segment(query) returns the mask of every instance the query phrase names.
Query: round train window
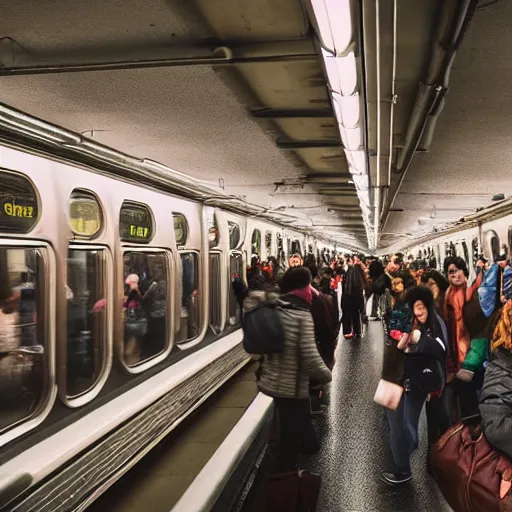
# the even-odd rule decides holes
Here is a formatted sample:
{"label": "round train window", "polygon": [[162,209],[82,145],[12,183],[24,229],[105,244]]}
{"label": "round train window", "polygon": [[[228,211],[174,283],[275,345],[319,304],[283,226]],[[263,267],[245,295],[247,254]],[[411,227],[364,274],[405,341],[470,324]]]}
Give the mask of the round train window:
{"label": "round train window", "polygon": [[125,241],[141,243],[149,243],[153,235],[153,217],[150,208],[146,205],[129,201],[124,201],[120,211],[120,223],[119,227],[121,240]]}
{"label": "round train window", "polygon": [[186,219],[184,215],[175,213],[173,215],[174,225],[174,229],[176,241],[177,246],[185,246],[188,236],[188,224]]}
{"label": "round train window", "polygon": [[76,190],[71,193],[69,211],[70,218],[69,222],[71,231],[77,236],[87,238],[92,238],[100,232],[102,225],[102,217],[101,208],[96,197],[90,192],[80,190]]}
{"label": "round train window", "polygon": [[5,171],[0,171],[0,232],[9,233],[28,233],[34,227],[38,220],[39,208],[36,192],[28,179],[21,175]]}

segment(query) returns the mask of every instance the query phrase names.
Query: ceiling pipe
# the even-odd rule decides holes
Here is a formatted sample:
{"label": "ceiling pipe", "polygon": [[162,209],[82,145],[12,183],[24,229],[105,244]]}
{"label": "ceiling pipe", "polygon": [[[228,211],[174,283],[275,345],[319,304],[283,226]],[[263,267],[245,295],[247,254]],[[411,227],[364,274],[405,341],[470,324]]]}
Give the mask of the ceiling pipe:
{"label": "ceiling pipe", "polygon": [[390,211],[395,201],[413,157],[421,141],[427,125],[430,121],[430,117],[435,118],[440,114],[448,88],[449,76],[456,52],[462,41],[477,6],[479,0],[453,0],[449,2],[444,2],[440,22],[436,25],[437,27],[429,70],[424,81],[419,84],[419,91],[408,128],[404,145],[397,162],[397,170],[401,173],[398,183],[393,189],[390,201],[386,204],[383,226],[387,223]]}
{"label": "ceiling pipe", "polygon": [[397,102],[396,85],[397,50],[397,12],[398,8],[397,4],[397,0],[393,0],[393,32],[392,55],[392,71],[391,92],[390,115],[389,140],[388,175],[387,182],[386,197],[389,193],[389,188],[391,185],[391,177],[393,157],[394,125],[394,110]]}
{"label": "ceiling pipe", "polygon": [[381,77],[380,58],[380,0],[375,0],[376,36],[376,83],[377,105],[377,144],[376,167],[376,185],[374,189],[374,238],[372,250],[378,248],[379,239],[380,217],[381,189],[381,109],[381,86],[380,81]]}

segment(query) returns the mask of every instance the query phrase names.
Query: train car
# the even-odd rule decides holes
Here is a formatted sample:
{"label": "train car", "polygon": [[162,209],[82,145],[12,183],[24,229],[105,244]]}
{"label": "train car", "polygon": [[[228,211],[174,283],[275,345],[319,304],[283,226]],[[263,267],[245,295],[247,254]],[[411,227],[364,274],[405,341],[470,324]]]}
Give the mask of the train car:
{"label": "train car", "polygon": [[[238,214],[94,169],[6,147],[0,147],[0,400],[0,510],[16,498],[14,511],[70,509],[105,490],[247,362],[248,355],[242,350],[239,311],[230,285],[234,277],[244,277],[253,253],[265,260],[273,256],[285,267],[289,253],[306,253],[306,234],[284,228],[267,220]],[[310,245],[324,243],[309,234]]]}

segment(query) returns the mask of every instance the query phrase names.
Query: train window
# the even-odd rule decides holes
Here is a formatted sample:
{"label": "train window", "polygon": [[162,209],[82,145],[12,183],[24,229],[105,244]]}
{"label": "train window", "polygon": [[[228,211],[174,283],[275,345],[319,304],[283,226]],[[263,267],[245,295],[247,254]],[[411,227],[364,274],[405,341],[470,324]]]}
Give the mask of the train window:
{"label": "train window", "polygon": [[463,256],[465,261],[469,268],[470,262],[470,257],[468,247],[466,242],[464,241],[462,241],[461,246],[462,244]]}
{"label": "train window", "polygon": [[185,246],[188,236],[188,223],[184,215],[176,213],[173,213],[174,229],[176,242],[177,246]]}
{"label": "train window", "polygon": [[230,286],[229,309],[229,324],[232,326],[239,324],[240,320],[240,314],[238,302],[233,290],[231,283],[234,278],[243,279],[243,257],[241,253],[237,252],[232,252],[230,255]]}
{"label": "train window", "polygon": [[253,232],[252,236],[251,245],[252,254],[254,255],[255,254],[259,256],[261,255],[261,231],[257,229],[256,228]]}
{"label": "train window", "polygon": [[120,223],[119,227],[121,240],[126,241],[140,243],[149,243],[153,235],[153,218],[152,213],[149,207],[145,205],[128,201],[124,201],[120,211]]}
{"label": "train window", "polygon": [[70,224],[70,228],[74,235],[83,238],[92,238],[100,232],[102,225],[102,212],[98,201],[95,195],[90,192],[79,190],[75,190],[71,195],[69,208]]}
{"label": "train window", "polygon": [[479,256],[479,251],[478,238],[473,238],[472,243],[472,247],[473,263],[475,266]]}
{"label": "train window", "polygon": [[7,171],[1,170],[0,175],[1,186],[0,189],[0,231],[6,233],[28,233],[34,227],[38,220],[39,208],[37,196],[36,192],[29,180],[25,177],[21,175]]}
{"label": "train window", "polygon": [[301,244],[299,240],[293,240],[291,243],[291,254],[297,254],[301,256],[302,256],[302,251]]}
{"label": "train window", "polygon": [[168,285],[169,274],[166,253],[162,251],[157,252],[133,251],[129,250],[124,253],[124,298],[123,302],[124,324],[124,362],[129,366],[134,366],[150,359],[162,353],[168,347],[170,339],[169,333],[168,314],[169,308]]}
{"label": "train window", "polygon": [[229,244],[230,250],[237,249],[240,243],[241,234],[240,231],[240,227],[237,223],[233,222],[228,222],[229,234]]}
{"label": "train window", "polygon": [[508,244],[509,256],[512,256],[512,226],[509,226],[508,231]]}
{"label": "train window", "polygon": [[265,242],[266,254],[266,258],[269,258],[272,254],[272,232],[268,231],[267,231],[265,235]]}
{"label": "train window", "polygon": [[491,237],[490,241],[492,257],[494,262],[498,261],[500,257],[500,242],[498,237],[497,234],[493,234],[495,235]]}
{"label": "train window", "polygon": [[66,291],[67,305],[67,380],[66,391],[68,396],[73,397],[84,393],[93,387],[100,377],[106,358],[106,347],[108,332],[107,321],[106,280],[106,250],[102,248],[71,246],[68,251],[67,268],[67,287]]}
{"label": "train window", "polygon": [[179,329],[177,337],[177,342],[181,342],[188,341],[198,336],[200,332],[200,308],[199,285],[199,255],[194,252],[181,253],[182,277],[182,299]]}
{"label": "train window", "polygon": [[221,283],[221,252],[210,252],[209,257],[210,295],[210,327],[215,334],[219,334],[223,328],[222,321],[222,312]]}
{"label": "train window", "polygon": [[0,433],[36,416],[40,412],[47,397],[48,389],[50,341],[45,323],[48,317],[47,268],[44,248],[22,248],[18,246],[2,246],[0,250]]}

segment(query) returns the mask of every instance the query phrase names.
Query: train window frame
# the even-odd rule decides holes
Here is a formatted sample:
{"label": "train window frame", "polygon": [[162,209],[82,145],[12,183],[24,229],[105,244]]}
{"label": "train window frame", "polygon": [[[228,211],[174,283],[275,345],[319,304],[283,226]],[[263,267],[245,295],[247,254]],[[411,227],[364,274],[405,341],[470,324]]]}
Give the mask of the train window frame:
{"label": "train window frame", "polygon": [[247,280],[246,271],[247,268],[245,251],[233,250],[229,252],[227,280],[229,295],[227,303],[227,316],[226,323],[230,328],[237,327],[241,327],[241,313],[238,309],[237,312],[240,313],[238,320],[235,316],[235,322],[231,323],[230,307],[231,305],[231,298],[234,297],[234,293],[232,289],[231,274],[231,257],[236,256],[240,259],[241,263],[242,272],[240,276],[244,284],[247,284]]}
{"label": "train window frame", "polygon": [[175,345],[182,350],[185,350],[194,346],[203,341],[205,330],[205,322],[208,329],[209,318],[208,320],[209,310],[205,312],[203,292],[204,294],[203,271],[203,267],[204,263],[201,257],[201,251],[194,249],[184,249],[179,251],[177,256],[179,259],[180,265],[179,288],[181,301],[183,298],[183,287],[182,282],[183,270],[181,256],[185,254],[196,254],[197,256],[198,295],[199,299],[199,317],[200,319],[198,333],[196,336],[180,341],[177,340],[177,334],[180,327],[181,316],[181,304],[177,309],[177,316],[175,320]]}
{"label": "train window frame", "polygon": [[511,224],[508,228],[507,234],[508,250],[508,254],[509,258],[512,257],[512,226]]}
{"label": "train window frame", "polygon": [[42,217],[43,207],[40,194],[38,189],[33,180],[28,176],[24,173],[0,167],[0,177],[4,174],[13,176],[18,177],[27,182],[30,186],[34,194],[37,208],[37,215],[33,223],[30,228],[26,231],[2,231],[0,228],[0,234],[10,236],[13,235],[21,235],[26,236],[30,234],[38,225]]}
{"label": "train window frame", "polygon": [[469,249],[465,240],[462,240],[461,242],[463,257],[469,269],[471,266],[471,257],[469,251]]}
{"label": "train window frame", "polygon": [[[172,211],[173,223],[173,230],[175,238],[176,245],[181,251],[181,248],[186,247],[187,242],[189,238],[190,230],[188,221],[185,214],[178,212]],[[184,223],[184,230],[185,234],[183,243],[179,243],[176,234],[176,228],[175,223],[177,219],[183,219]]]}
{"label": "train window frame", "polygon": [[[261,230],[258,228],[254,228],[251,235],[251,257],[256,254],[258,255],[261,260],[262,254],[262,244],[263,238],[262,240]],[[256,242],[253,241],[255,237],[256,234],[259,234],[259,248],[255,247]],[[254,249],[260,249],[258,250],[252,250]]]}
{"label": "train window frame", "polygon": [[[215,335],[219,335],[224,331],[226,324],[226,308],[222,306],[222,297],[223,293],[222,289],[223,279],[222,273],[223,255],[223,251],[219,249],[214,249],[209,251],[208,255],[209,275],[209,283],[208,281],[209,288],[208,292],[210,295],[210,301],[208,315],[208,326]],[[219,269],[220,273],[218,281],[219,288],[218,305],[218,311],[220,319],[220,326],[218,326],[218,331],[212,326],[211,319],[211,311],[212,305],[211,294],[212,274],[210,271],[210,255],[218,255],[219,259]]]}
{"label": "train window frame", "polygon": [[[118,223],[119,237],[120,241],[124,244],[134,244],[138,246],[146,246],[151,243],[156,233],[156,223],[153,211],[151,207],[147,204],[139,201],[135,201],[130,199],[125,199],[122,203],[119,210],[118,217]],[[127,238],[123,238],[121,234],[121,214],[123,207],[130,206],[141,207],[147,210],[150,216],[152,229],[150,237],[146,240],[135,240]]]}
{"label": "train window frame", "polygon": [[45,386],[44,393],[45,397],[31,416],[18,421],[0,433],[0,447],[29,432],[42,423],[50,413],[55,403],[57,395],[56,364],[56,322],[54,313],[57,307],[56,290],[52,283],[56,282],[56,259],[52,247],[47,242],[23,239],[11,239],[0,237],[0,248],[28,249],[40,250],[41,257],[43,264],[43,271],[42,284],[44,301],[42,306],[45,320],[43,332],[45,333],[45,351],[44,355],[45,367]]}
{"label": "train window frame", "polygon": [[273,239],[271,230],[267,230],[266,229],[264,238],[265,244],[265,259],[271,258],[272,254],[272,245]]}
{"label": "train window frame", "polygon": [[[239,249],[242,241],[242,235],[240,223],[232,221],[228,221],[228,226],[229,250],[235,250]],[[231,226],[239,228],[238,229],[238,238],[236,244],[232,244],[232,233]]]}
{"label": "train window frame", "polygon": [[[68,199],[68,224],[71,234],[72,241],[91,241],[96,239],[101,236],[105,229],[106,217],[104,213],[104,207],[98,195],[91,190],[84,188],[78,187],[73,189]],[[94,199],[98,206],[100,219],[99,217],[100,226],[97,232],[91,235],[86,235],[75,231],[72,227],[71,220],[72,220],[71,213],[71,204],[75,194],[79,195],[80,194],[85,198]]]}
{"label": "train window frame", "polygon": [[[106,280],[104,286],[107,309],[104,321],[105,333],[102,340],[104,359],[100,373],[94,384],[87,390],[76,395],[68,395],[67,391],[68,385],[66,372],[61,372],[58,379],[59,391],[59,397],[64,404],[71,408],[75,408],[80,407],[92,401],[101,391],[109,377],[113,366],[114,341],[113,341],[115,300],[114,299],[114,259],[111,251],[108,246],[99,244],[77,243],[70,241],[67,250],[101,251],[104,258],[104,264]],[[60,352],[60,358],[67,363],[67,351],[68,347],[67,326],[65,340]],[[67,282],[67,273],[68,269],[66,265],[66,284]],[[67,306],[66,308],[66,319],[67,317]],[[122,331],[124,335],[124,325]]]}
{"label": "train window frame", "polygon": [[117,351],[117,358],[125,372],[132,375],[140,374],[166,360],[173,348],[175,343],[175,304],[174,281],[176,273],[172,250],[168,248],[142,246],[135,244],[127,244],[122,246],[121,257],[123,264],[123,278],[120,286],[124,287],[124,257],[126,253],[133,252],[138,252],[154,254],[163,254],[166,260],[168,302],[167,307],[168,322],[166,328],[166,346],[162,352],[138,364],[129,366],[125,361],[124,354],[125,343],[124,340],[125,327],[122,318],[122,314],[119,322],[118,331],[120,335],[119,340],[116,347]]}

